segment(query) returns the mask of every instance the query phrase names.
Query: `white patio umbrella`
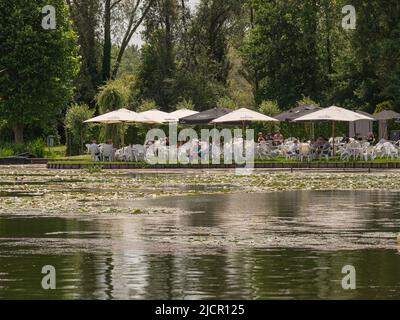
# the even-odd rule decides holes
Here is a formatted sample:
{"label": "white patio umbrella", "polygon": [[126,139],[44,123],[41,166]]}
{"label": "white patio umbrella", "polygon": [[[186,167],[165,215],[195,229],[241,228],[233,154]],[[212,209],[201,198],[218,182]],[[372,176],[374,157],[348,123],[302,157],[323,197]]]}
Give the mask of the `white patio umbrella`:
{"label": "white patio umbrella", "polygon": [[137,123],[160,123],[159,121],[151,119],[128,109],[123,108],[118,110],[117,110],[103,114],[93,118],[84,121],[84,123],[95,123],[114,124]]}
{"label": "white patio umbrella", "polygon": [[[123,108],[118,110],[117,110],[103,114],[99,116],[84,121],[84,123],[92,123],[115,124],[121,124],[123,125],[129,123],[140,123],[159,124],[162,122],[155,120],[147,118],[147,117],[130,110]],[[122,136],[122,144],[124,144],[124,136]]]}
{"label": "white patio umbrella", "polygon": [[180,109],[178,110],[177,110],[168,114],[165,119],[165,122],[179,122],[179,119],[199,113],[199,112],[193,110],[187,109]]}
{"label": "white patio umbrella", "polygon": [[218,125],[218,123],[235,124],[241,123],[244,131],[246,123],[253,122],[279,122],[279,120],[273,118],[252,110],[245,108],[240,108],[229,113],[225,115],[215,119],[210,122]]}
{"label": "white patio umbrella", "polygon": [[379,139],[388,139],[388,120],[391,120],[400,119],[400,114],[394,111],[390,110],[384,110],[381,112],[373,115],[373,118],[378,121],[379,121]]}
{"label": "white patio umbrella", "polygon": [[361,120],[375,120],[368,116],[358,113],[340,107],[334,106],[330,106],[332,107],[325,108],[298,118],[294,120],[295,122],[304,121],[332,121],[332,126],[333,148],[333,155],[335,155],[334,141],[335,135],[335,127],[337,121],[344,122],[351,122]]}
{"label": "white patio umbrella", "polygon": [[236,110],[235,110],[225,115],[211,121],[211,123],[238,123],[259,122],[278,122],[278,120],[260,113],[246,108],[241,108]]}
{"label": "white patio umbrella", "polygon": [[153,109],[139,113],[139,115],[141,115],[149,119],[157,121],[158,123],[162,123],[166,121],[164,120],[170,115],[167,113],[159,110]]}

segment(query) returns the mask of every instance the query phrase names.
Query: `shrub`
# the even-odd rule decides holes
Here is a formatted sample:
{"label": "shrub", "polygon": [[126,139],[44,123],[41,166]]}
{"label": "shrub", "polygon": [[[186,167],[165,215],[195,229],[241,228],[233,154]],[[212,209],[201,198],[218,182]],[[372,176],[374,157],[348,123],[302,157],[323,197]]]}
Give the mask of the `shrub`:
{"label": "shrub", "polygon": [[228,96],[224,96],[224,97],[219,98],[217,102],[217,107],[222,108],[224,108],[233,109],[233,110],[238,108],[238,107],[235,101],[229,97]]}
{"label": "shrub", "polygon": [[[100,108],[102,114],[106,113],[126,107],[129,98],[130,92],[129,88],[125,82],[120,80],[111,80],[105,85],[100,88],[100,91],[96,97],[97,104]],[[104,125],[102,131],[101,136],[107,139],[112,139],[115,146],[119,146],[121,141],[121,135],[124,134],[122,126],[114,124],[110,124],[105,126]]]}
{"label": "shrub", "polygon": [[[259,107],[259,112],[268,116],[273,117],[280,113],[281,111],[276,101],[266,100],[261,103]],[[269,133],[272,133],[276,131],[280,128],[280,125],[276,123],[265,123],[267,124],[262,124],[261,128],[265,128]]]}
{"label": "shrub", "polygon": [[42,139],[39,138],[31,142],[24,144],[14,144],[10,143],[0,146],[0,157],[7,157],[28,154],[32,155],[38,158],[44,158],[46,151],[46,142]]}
{"label": "shrub", "polygon": [[153,100],[144,100],[139,106],[137,110],[137,112],[142,112],[155,109],[157,110],[159,109],[155,101]]}
{"label": "shrub", "polygon": [[123,82],[118,80],[113,80],[115,81],[110,81],[105,85],[101,87],[99,92],[96,97],[96,101],[102,113],[108,112],[122,108],[126,105],[129,97],[129,89]]}
{"label": "shrub", "polygon": [[276,101],[266,100],[261,103],[259,107],[259,112],[271,117],[273,117],[280,113],[281,111]]}
{"label": "shrub", "polygon": [[29,143],[28,143],[26,148],[27,152],[33,155],[38,158],[43,158],[45,155],[46,148],[47,146],[44,140],[39,138]]}
{"label": "shrub", "polygon": [[378,104],[375,109],[374,113],[379,113],[385,110],[393,110],[394,108],[394,106],[392,102],[390,101],[385,101],[383,102]]}
{"label": "shrub", "polygon": [[84,149],[84,143],[87,138],[88,132],[88,125],[82,122],[92,117],[94,112],[90,110],[88,106],[84,104],[75,104],[70,106],[67,112],[65,120],[66,135],[67,141],[67,149],[66,154],[70,156],[71,155],[78,155],[82,153]]}
{"label": "shrub", "polygon": [[0,147],[0,157],[6,157],[13,156],[14,154],[14,150],[12,148],[6,147]]}
{"label": "shrub", "polygon": [[187,100],[184,98],[178,102],[176,106],[176,110],[186,109],[190,110],[194,110],[194,105],[191,99]]}
{"label": "shrub", "polygon": [[307,97],[303,95],[302,98],[303,99],[298,100],[297,103],[298,106],[309,105],[315,105],[313,106],[319,107],[320,105],[309,97],[307,95]]}

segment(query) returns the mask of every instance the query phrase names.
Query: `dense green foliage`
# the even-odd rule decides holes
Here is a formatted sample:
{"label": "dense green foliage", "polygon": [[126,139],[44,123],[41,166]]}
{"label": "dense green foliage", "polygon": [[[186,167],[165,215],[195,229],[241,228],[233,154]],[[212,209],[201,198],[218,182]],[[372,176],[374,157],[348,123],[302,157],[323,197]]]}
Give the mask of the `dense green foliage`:
{"label": "dense green foliage", "polygon": [[55,124],[61,117],[64,109],[72,96],[73,82],[78,70],[78,62],[76,36],[72,30],[67,8],[63,0],[53,0],[52,4],[56,11],[56,28],[48,30],[43,29],[41,23],[43,17],[42,8],[48,3],[44,0],[33,1],[24,0],[0,1],[0,69],[6,69],[0,75],[0,118],[5,119],[8,125],[14,132],[15,142],[23,143],[23,133],[25,128],[39,124],[43,126]]}
{"label": "dense green foliage", "polygon": [[48,155],[48,153],[45,141],[39,138],[28,143],[23,144],[7,143],[1,145],[0,150],[0,157],[23,156],[25,156],[41,158]]}
{"label": "dense green foliage", "polygon": [[[105,85],[101,87],[99,92],[96,97],[96,101],[100,109],[101,113],[105,113],[123,108],[125,107],[129,97],[129,90],[125,85],[123,81],[113,80],[115,81],[110,81]],[[119,146],[121,143],[121,135],[125,134],[123,126],[114,124],[105,125],[101,137],[103,140],[112,139],[115,146]]]}
{"label": "dense green foliage", "polygon": [[[325,107],[334,104],[352,109],[359,109],[372,113],[387,109],[400,111],[400,4],[398,0],[355,0],[351,3],[356,9],[356,29],[346,31],[342,26],[342,8],[350,3],[343,0],[269,0],[199,0],[195,10],[188,0],[55,0],[51,2],[56,8],[57,26],[56,30],[43,30],[41,26],[42,7],[47,4],[44,0],[14,0],[0,2],[0,143],[14,138],[18,142],[22,142],[24,131],[28,140],[59,132],[62,140],[65,111],[70,104],[78,122],[90,113],[96,115],[124,107],[137,111],[156,109],[167,111],[184,108],[201,111],[212,107],[251,108],[272,115],[300,104],[312,103]],[[93,136],[102,141],[111,137],[116,145],[121,144],[121,135],[128,134],[126,141],[136,141],[144,136],[147,126],[131,126],[127,128],[112,126],[93,126],[83,140]],[[309,135],[310,128],[294,124],[280,124],[284,135]],[[329,126],[322,124],[315,128],[316,133],[329,135]],[[257,125],[256,130],[276,130],[275,126]],[[77,112],[80,104],[87,104],[89,108],[82,113]],[[84,143],[80,137],[78,149],[68,153],[79,153]],[[67,141],[75,140],[67,125]],[[347,125],[338,125],[338,131],[345,133]],[[141,41],[132,41],[140,29]]]}
{"label": "dense green foliage", "polygon": [[254,0],[252,3],[256,17],[253,29],[247,34],[242,50],[249,69],[256,83],[254,90],[257,102],[266,99],[276,100],[284,108],[288,108],[304,94],[323,105],[336,104],[355,109],[361,108],[372,113],[377,104],[388,99],[398,107],[400,103],[399,97],[400,55],[399,45],[400,11],[399,2],[395,0],[386,2],[374,1],[353,1],[352,5],[356,8],[357,25],[355,30],[344,30],[341,26],[341,9],[346,3],[342,1],[320,1],[316,0],[304,1],[272,1]]}
{"label": "dense green foliage", "polygon": [[88,126],[82,122],[92,117],[94,112],[90,110],[88,106],[84,104],[81,105],[77,104],[73,104],[68,108],[65,119],[65,124],[67,140],[67,148],[66,155],[77,155],[81,154],[85,149],[84,145],[87,140],[88,136]]}

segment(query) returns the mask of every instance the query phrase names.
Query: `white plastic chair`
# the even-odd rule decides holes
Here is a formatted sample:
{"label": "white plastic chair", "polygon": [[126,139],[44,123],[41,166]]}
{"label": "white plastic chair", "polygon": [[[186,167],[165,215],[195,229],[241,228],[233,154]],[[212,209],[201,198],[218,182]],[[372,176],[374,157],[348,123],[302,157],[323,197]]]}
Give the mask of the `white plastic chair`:
{"label": "white plastic chair", "polygon": [[299,161],[304,161],[304,159],[307,159],[307,161],[311,161],[312,159],[312,152],[310,144],[306,143],[301,143],[299,147],[299,151],[298,158],[301,160]]}
{"label": "white plastic chair", "polygon": [[110,144],[103,144],[101,147],[102,150],[101,151],[103,161],[108,161],[110,162],[114,160],[114,150],[112,145]]}

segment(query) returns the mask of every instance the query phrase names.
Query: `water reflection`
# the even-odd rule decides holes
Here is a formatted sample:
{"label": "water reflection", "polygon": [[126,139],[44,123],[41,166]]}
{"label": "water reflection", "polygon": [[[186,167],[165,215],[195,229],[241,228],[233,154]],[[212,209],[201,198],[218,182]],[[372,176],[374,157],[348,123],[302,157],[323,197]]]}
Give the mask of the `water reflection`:
{"label": "water reflection", "polygon": [[[296,191],[290,192],[259,194],[230,194],[202,196],[174,197],[135,201],[138,207],[162,207],[179,208],[175,214],[156,213],[151,215],[74,217],[0,216],[0,298],[103,299],[196,299],[269,299],[308,298],[312,299],[333,298],[347,299],[360,298],[376,299],[385,298],[400,298],[400,256],[396,249],[396,235],[400,228],[399,193],[363,191],[327,192]],[[57,267],[57,290],[47,292],[41,288],[41,267],[48,264]],[[354,265],[357,271],[357,291],[346,291],[341,288],[341,268],[347,264]]]}

